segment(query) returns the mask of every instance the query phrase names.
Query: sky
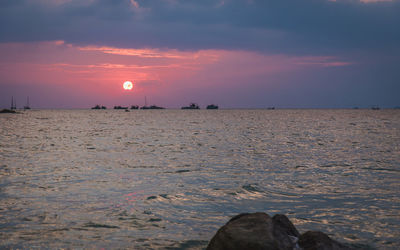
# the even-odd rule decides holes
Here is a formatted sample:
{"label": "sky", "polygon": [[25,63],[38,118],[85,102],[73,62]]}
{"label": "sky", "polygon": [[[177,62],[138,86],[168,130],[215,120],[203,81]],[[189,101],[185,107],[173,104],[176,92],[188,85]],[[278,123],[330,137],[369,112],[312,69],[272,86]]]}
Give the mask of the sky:
{"label": "sky", "polygon": [[[219,0],[0,0],[0,108],[10,107],[12,96],[17,100],[17,107],[25,106],[28,95],[32,108],[89,108],[97,104],[112,107],[116,105],[144,105],[145,96],[148,103],[169,108],[179,108],[193,102],[203,107],[214,102],[222,108],[348,108],[356,107],[367,108],[377,105],[384,108],[400,106],[400,0]],[[132,81],[134,86],[132,90],[123,90],[122,85],[127,80]]]}

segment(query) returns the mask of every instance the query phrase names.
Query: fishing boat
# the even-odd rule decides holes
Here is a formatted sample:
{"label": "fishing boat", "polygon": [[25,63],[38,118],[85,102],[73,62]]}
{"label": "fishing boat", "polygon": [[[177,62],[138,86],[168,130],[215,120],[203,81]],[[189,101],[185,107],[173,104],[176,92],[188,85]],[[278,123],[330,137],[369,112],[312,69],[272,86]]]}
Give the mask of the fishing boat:
{"label": "fishing boat", "polygon": [[208,105],[206,109],[218,109],[219,108],[218,105],[210,104],[212,105]]}
{"label": "fishing boat", "polygon": [[128,107],[118,106],[114,106],[114,109],[124,109],[124,110],[128,109]]}
{"label": "fishing boat", "polygon": [[200,108],[196,103],[192,103],[188,106],[183,107],[180,109],[200,109]]}
{"label": "fishing boat", "polygon": [[378,106],[372,106],[371,109],[374,110],[380,110],[380,107]]}
{"label": "fishing boat", "polygon": [[91,108],[92,109],[108,109],[104,106],[97,105]]}
{"label": "fishing boat", "polygon": [[0,109],[0,113],[18,113],[14,110],[8,109],[2,109],[1,111]]}
{"label": "fishing boat", "polygon": [[155,105],[150,105],[152,106],[144,106],[140,108],[145,110],[148,109],[166,109],[164,107],[160,107]]}

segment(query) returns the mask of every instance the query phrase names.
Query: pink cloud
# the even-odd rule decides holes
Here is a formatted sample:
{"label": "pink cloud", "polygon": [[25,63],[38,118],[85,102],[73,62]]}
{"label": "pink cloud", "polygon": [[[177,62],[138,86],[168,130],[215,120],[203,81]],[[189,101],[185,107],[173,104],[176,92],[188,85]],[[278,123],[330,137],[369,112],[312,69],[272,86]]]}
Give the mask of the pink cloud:
{"label": "pink cloud", "polygon": [[[38,84],[68,86],[68,91],[90,96],[96,95],[103,100],[114,100],[120,98],[141,100],[144,95],[151,96],[155,99],[168,101],[176,99],[176,95],[192,90],[205,91],[212,88],[236,89],[240,91],[244,84],[255,79],[262,79],[265,85],[270,83],[267,79],[309,68],[346,66],[351,63],[330,56],[311,57],[293,57],[285,55],[269,55],[246,51],[210,50],[186,51],[151,49],[133,49],[89,46],[85,47],[76,46],[59,41],[51,41],[49,42],[27,43],[6,43],[0,44],[0,84],[5,83],[18,85],[25,84]],[[128,79],[134,82],[134,91],[128,93],[122,89],[122,83]]]}

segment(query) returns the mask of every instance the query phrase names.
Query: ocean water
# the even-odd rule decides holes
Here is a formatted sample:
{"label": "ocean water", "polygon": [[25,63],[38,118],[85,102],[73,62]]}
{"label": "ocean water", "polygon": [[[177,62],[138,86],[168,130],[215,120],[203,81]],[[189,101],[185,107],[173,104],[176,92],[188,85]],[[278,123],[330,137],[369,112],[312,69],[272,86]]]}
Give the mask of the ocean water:
{"label": "ocean water", "polygon": [[135,110],[128,112],[117,110],[32,110],[16,114],[0,114],[0,248],[172,248],[191,249],[204,248],[220,226],[224,225],[230,217],[239,213],[262,211],[271,214],[285,213],[300,231],[320,230],[343,242],[363,247],[383,249],[400,249],[400,110]]}

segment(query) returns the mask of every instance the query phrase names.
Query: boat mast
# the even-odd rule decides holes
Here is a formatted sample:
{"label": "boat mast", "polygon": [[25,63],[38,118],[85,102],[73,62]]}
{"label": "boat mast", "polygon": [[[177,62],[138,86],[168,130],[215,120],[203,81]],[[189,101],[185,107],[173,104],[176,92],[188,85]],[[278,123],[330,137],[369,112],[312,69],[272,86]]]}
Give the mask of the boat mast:
{"label": "boat mast", "polygon": [[25,107],[24,105],[24,110],[29,109],[30,109],[29,104],[29,96],[27,96],[27,101]]}
{"label": "boat mast", "polygon": [[11,109],[16,109],[16,98],[14,99],[12,95],[11,105]]}

